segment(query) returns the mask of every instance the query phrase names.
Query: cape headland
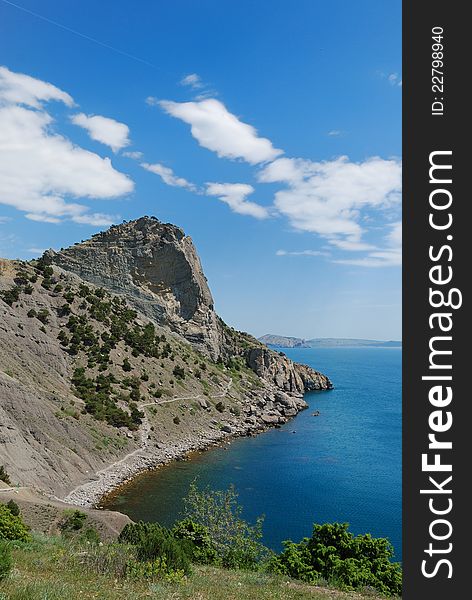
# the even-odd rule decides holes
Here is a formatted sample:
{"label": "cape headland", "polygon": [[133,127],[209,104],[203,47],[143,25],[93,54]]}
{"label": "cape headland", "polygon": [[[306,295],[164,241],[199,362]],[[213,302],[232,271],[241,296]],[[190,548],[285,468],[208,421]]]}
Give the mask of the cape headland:
{"label": "cape headland", "polygon": [[192,239],[179,228],[148,216],[115,226],[61,251],[47,250],[40,259],[28,262],[0,259],[0,464],[4,465],[12,480],[74,504],[90,506],[98,502],[103,495],[141,472],[236,435],[248,435],[285,422],[307,406],[302,394],[314,390],[328,390],[333,386],[327,376],[305,365],[297,364],[248,334],[227,326],[214,310],[213,299]]}

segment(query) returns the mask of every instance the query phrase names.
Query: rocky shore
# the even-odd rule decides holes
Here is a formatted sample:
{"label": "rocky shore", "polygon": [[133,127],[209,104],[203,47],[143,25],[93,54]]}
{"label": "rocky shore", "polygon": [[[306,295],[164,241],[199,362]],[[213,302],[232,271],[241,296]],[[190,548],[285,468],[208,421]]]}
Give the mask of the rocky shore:
{"label": "rocky shore", "polygon": [[268,400],[261,397],[257,403],[248,405],[244,421],[238,418],[226,419],[222,426],[215,420],[211,421],[206,429],[197,433],[190,433],[182,439],[166,442],[166,444],[154,443],[149,436],[149,423],[145,421],[141,434],[141,447],[125,457],[96,473],[91,480],[74,488],[64,499],[66,503],[86,507],[98,506],[102,499],[143,472],[153,470],[171,462],[185,458],[191,452],[207,450],[237,437],[254,435],[263,432],[272,427],[277,427],[291,419],[308,406],[302,396],[283,393],[277,390]]}

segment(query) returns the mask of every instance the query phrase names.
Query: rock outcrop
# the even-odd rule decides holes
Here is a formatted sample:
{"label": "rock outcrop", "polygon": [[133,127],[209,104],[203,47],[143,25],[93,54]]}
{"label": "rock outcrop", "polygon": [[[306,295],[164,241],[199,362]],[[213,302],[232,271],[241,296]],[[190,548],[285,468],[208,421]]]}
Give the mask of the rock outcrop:
{"label": "rock outcrop", "polygon": [[213,299],[198,256],[192,241],[181,229],[171,224],[162,223],[155,218],[145,217],[112,227],[95,235],[90,239],[58,252],[46,251],[45,258],[61,268],[74,273],[85,280],[123,295],[142,313],[179,334],[203,352],[215,360],[220,356],[222,339],[217,317],[213,307]]}
{"label": "rock outcrop", "polygon": [[279,389],[288,392],[301,394],[307,391],[323,390],[327,390],[333,387],[329,379],[324,375],[308,366],[295,363],[289,359],[282,353],[278,353],[263,347],[256,347],[247,351],[246,358],[248,366],[261,378],[271,382]]}
{"label": "rock outcrop", "polygon": [[227,360],[236,355],[244,355],[248,365],[257,375],[283,390],[295,393],[330,388],[331,384],[327,378],[307,366],[301,367],[297,366],[285,356],[269,350],[253,337],[244,333],[244,348],[240,347],[237,338],[215,313],[213,299],[193,242],[182,230],[174,225],[161,222],[154,217],[143,217],[137,220],[117,225],[95,235],[90,239],[58,252],[50,250],[45,253],[45,259],[67,271],[74,273],[82,279],[124,295],[139,311],[182,337],[213,360]]}

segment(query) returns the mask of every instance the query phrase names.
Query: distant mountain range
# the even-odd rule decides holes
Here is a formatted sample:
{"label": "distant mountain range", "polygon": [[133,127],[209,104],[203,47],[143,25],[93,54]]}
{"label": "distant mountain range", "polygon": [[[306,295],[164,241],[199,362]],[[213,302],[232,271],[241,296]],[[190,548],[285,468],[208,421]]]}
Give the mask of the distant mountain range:
{"label": "distant mountain range", "polygon": [[269,334],[267,334],[257,339],[263,343],[270,347],[289,348],[310,348],[333,347],[402,347],[402,341],[386,341],[363,339],[339,338],[321,338],[305,339]]}

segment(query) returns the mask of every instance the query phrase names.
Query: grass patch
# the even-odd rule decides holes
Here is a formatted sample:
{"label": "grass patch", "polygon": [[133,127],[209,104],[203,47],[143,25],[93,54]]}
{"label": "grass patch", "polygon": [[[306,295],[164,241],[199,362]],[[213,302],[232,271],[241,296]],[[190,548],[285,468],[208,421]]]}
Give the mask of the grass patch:
{"label": "grass patch", "polygon": [[68,540],[35,536],[30,543],[12,543],[13,572],[0,585],[0,600],[61,600],[67,599],[104,600],[140,600],[147,597],[156,600],[347,600],[380,600],[379,596],[343,593],[330,588],[319,588],[291,580],[287,577],[275,576],[260,572],[233,571],[209,566],[195,566],[192,574],[179,583],[156,582],[131,579],[120,576],[123,561],[128,559],[129,550],[125,545],[123,552],[114,554],[110,550],[106,555],[90,545],[78,545]]}

